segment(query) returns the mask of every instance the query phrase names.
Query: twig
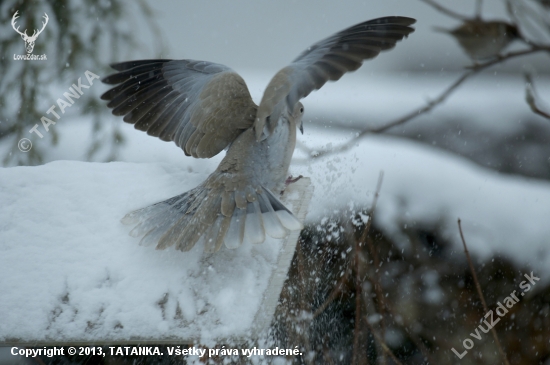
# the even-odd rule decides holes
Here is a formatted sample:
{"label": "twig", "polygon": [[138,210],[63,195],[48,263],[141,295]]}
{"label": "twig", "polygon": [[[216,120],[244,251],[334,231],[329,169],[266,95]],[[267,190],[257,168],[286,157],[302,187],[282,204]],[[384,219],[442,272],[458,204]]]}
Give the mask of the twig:
{"label": "twig", "polygon": [[371,332],[376,339],[380,344],[385,353],[388,354],[397,365],[404,365],[400,361],[387,346],[384,341],[380,336],[374,329],[370,323],[369,323],[367,318],[365,318],[365,321]]}
{"label": "twig", "polygon": [[[373,286],[375,290],[378,303],[379,313],[381,317],[380,322],[380,326],[381,332],[383,337],[385,337],[386,329],[384,318],[385,318],[385,308],[386,304],[384,300],[384,295],[382,289],[379,271],[380,261],[375,249],[371,238],[367,237],[366,239],[370,254],[373,259],[374,267],[374,281]],[[386,362],[385,355],[382,363],[385,364]]]}
{"label": "twig", "polygon": [[533,112],[547,119],[550,119],[550,113],[542,110],[537,104],[538,96],[533,83],[532,77],[529,73],[525,73],[526,87],[526,96],[525,96],[527,104],[528,104]]}
{"label": "twig", "polygon": [[[332,358],[330,352],[326,349],[328,348],[324,347],[323,350],[324,359],[325,363],[329,365],[333,365],[335,364]],[[326,341],[329,341],[327,340],[329,339],[325,338]]]}
{"label": "twig", "polygon": [[[381,317],[380,324],[382,335],[385,338],[385,320],[384,322],[385,308],[384,296],[383,294],[379,272],[379,259],[377,254],[374,248],[372,240],[368,235],[365,235],[365,239],[372,257],[374,261],[374,275],[375,277],[374,288],[376,292],[378,301],[378,305]],[[382,170],[379,175],[375,196],[369,217],[370,217],[369,221],[367,222],[368,226],[368,230],[370,231],[370,225],[372,224],[373,216],[379,194],[383,180],[384,174]],[[383,355],[382,364],[387,364],[385,353]]]}
{"label": "twig", "polygon": [[372,205],[370,210],[369,211],[369,219],[367,222],[366,227],[361,237],[361,241],[359,242],[364,242],[371,227],[374,214],[382,185],[384,176],[384,170],[380,171],[374,196]]}
{"label": "twig", "polygon": [[[299,244],[296,252],[297,258],[297,265],[299,280],[300,292],[299,299],[299,309],[301,314],[305,312],[309,307],[307,302],[305,296],[307,292],[305,288],[305,280],[304,275],[305,271],[303,261],[304,263],[303,252],[303,245]],[[305,348],[307,354],[311,351],[311,346],[307,332],[307,331],[299,331],[299,335],[303,341],[303,345]],[[312,360],[307,357],[303,357],[306,364],[311,364]]]}
{"label": "twig", "polygon": [[[461,225],[461,221],[459,217],[458,222],[458,226],[465,253],[473,278],[477,291],[482,303],[485,313],[489,313],[488,308],[485,300],[472,262],[469,253],[463,233]],[[508,361],[507,357],[502,347],[497,335],[496,330],[492,326],[491,332],[501,355],[505,364],[506,365],[510,365]]]}
{"label": "twig", "polygon": [[410,338],[420,350],[425,357],[428,361],[429,364],[436,364],[431,355],[429,350],[416,333],[415,333],[407,326],[405,326],[405,331],[409,334]]}
{"label": "twig", "polygon": [[[357,141],[369,134],[378,134],[396,126],[401,125],[421,115],[429,112],[437,106],[441,104],[463,83],[472,76],[492,66],[514,58],[545,51],[550,53],[550,46],[537,45],[533,44],[530,49],[519,51],[511,52],[484,63],[477,63],[467,67],[468,71],[461,75],[457,80],[441,93],[433,100],[429,102],[423,107],[413,111],[396,120],[379,127],[365,129],[356,136],[348,141],[336,147],[329,150],[320,151],[313,155],[313,150],[303,144],[298,146],[312,158],[318,158],[347,151],[354,146]],[[295,160],[295,162],[305,162],[301,160]]]}
{"label": "twig", "polygon": [[468,20],[472,18],[460,14],[446,8],[432,0],[421,0],[434,8],[440,12],[445,14],[453,18],[460,20]]}
{"label": "twig", "polygon": [[[360,278],[359,265],[359,255],[360,243],[358,240],[354,240],[354,257],[355,279],[355,307],[354,340],[352,365],[358,365],[359,342],[359,335],[361,327],[361,303],[362,287]],[[371,221],[370,215],[367,224]],[[364,232],[368,232],[366,227]]]}
{"label": "twig", "polygon": [[428,103],[423,107],[407,114],[402,117],[382,126],[373,128],[368,128],[362,131],[356,136],[350,140],[330,150],[321,151],[313,156],[311,156],[312,150],[302,144],[302,149],[312,157],[315,158],[323,157],[334,154],[347,151],[359,140],[369,134],[379,134],[391,128],[405,123],[417,117],[430,111],[438,105],[445,101],[447,97],[467,79],[474,74],[481,70],[472,70],[465,73],[446,89],[436,98]]}
{"label": "twig", "polygon": [[362,243],[365,242],[371,227],[374,213],[382,184],[383,180],[384,172],[380,171],[376,189],[372,205],[369,211],[368,220],[359,240],[354,240],[354,257],[356,298],[355,299],[355,317],[354,340],[353,360],[352,364],[357,364],[359,344],[359,334],[361,326],[361,322],[362,314],[361,316],[362,281],[360,276],[359,257],[360,248]]}
{"label": "twig", "polygon": [[484,63],[476,64],[466,67],[469,69],[475,71],[480,71],[485,69],[496,64],[501,63],[505,61],[510,59],[543,51],[550,52],[550,46],[546,46],[534,44],[532,44],[530,49],[519,51],[514,52],[510,52],[504,55],[499,56],[491,60]]}
{"label": "twig", "polygon": [[[382,289],[379,271],[380,263],[379,257],[374,248],[372,240],[370,237],[366,237],[367,246],[368,246],[370,254],[373,260],[374,268],[374,279],[373,286],[376,293],[377,302],[378,306],[378,310],[380,317],[380,329],[383,337],[385,338],[386,328],[384,319],[385,317],[385,306],[384,295]],[[382,364],[386,364],[385,352],[383,355]]]}
{"label": "twig", "polygon": [[312,316],[312,319],[314,319],[319,315],[325,311],[328,306],[332,303],[338,294],[340,294],[344,284],[347,280],[350,272],[350,270],[346,270],[344,274],[339,280],[338,282],[322,305],[318,307]]}

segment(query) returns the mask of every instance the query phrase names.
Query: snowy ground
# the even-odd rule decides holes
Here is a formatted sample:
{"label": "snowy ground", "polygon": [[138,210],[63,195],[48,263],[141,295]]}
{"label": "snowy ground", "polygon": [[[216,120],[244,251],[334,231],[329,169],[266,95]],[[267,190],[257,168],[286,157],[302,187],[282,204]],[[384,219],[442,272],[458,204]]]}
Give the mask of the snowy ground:
{"label": "snowy ground", "polygon": [[[187,291],[183,286],[178,292],[170,292],[171,285],[178,285],[184,275],[195,275],[211,285],[217,276],[202,266],[181,264],[199,251],[187,254],[171,251],[155,252],[152,248],[140,247],[118,220],[128,211],[180,193],[196,185],[216,168],[221,156],[205,161],[187,157],[174,145],[156,140],[124,124],[123,133],[128,142],[121,151],[120,162],[107,164],[60,161],[40,167],[11,168],[0,170],[0,271],[1,285],[0,317],[15,319],[0,322],[0,336],[17,333],[29,335],[36,324],[48,329],[33,336],[37,337],[63,332],[62,323],[69,324],[77,303],[88,315],[96,318],[83,333],[92,335],[96,324],[110,323],[113,337],[137,335],[131,324],[124,328],[124,334],[117,332],[119,318],[113,315],[106,307],[128,316],[137,315],[153,336],[161,336],[170,329],[156,303],[169,291],[165,310],[176,314],[177,300],[204,295]],[[550,184],[532,179],[503,175],[485,169],[449,153],[405,140],[373,135],[348,152],[318,160],[304,160],[304,155],[298,152],[290,173],[311,176],[315,189],[306,222],[313,225],[339,214],[370,205],[380,170],[384,172],[384,180],[376,213],[379,224],[389,235],[398,235],[398,228],[404,225],[432,226],[438,223],[454,244],[458,253],[462,252],[456,222],[460,216],[470,250],[483,257],[503,256],[530,268],[544,280],[550,277],[549,239],[550,235]],[[322,99],[330,90],[334,93],[339,83],[318,93],[310,102],[306,99],[306,113],[330,112],[334,115],[353,115],[352,109],[372,108],[374,113],[383,113],[387,120],[403,114],[437,91],[426,82],[421,90],[412,88],[411,83],[404,79],[403,89],[389,98],[391,88],[383,83],[369,85],[366,94],[378,90],[381,94],[367,107],[359,94],[359,85],[349,89],[356,99]],[[499,117],[522,109],[521,89],[512,91],[471,93],[469,105],[465,94],[454,108],[472,105],[472,114],[489,115],[496,126]],[[85,123],[59,124],[60,145],[47,151],[46,160],[83,160],[89,127]],[[319,149],[345,141],[350,133],[309,128],[306,117],[305,135],[298,138],[310,147]],[[248,280],[234,284],[244,291],[257,289],[259,268],[272,262],[273,248],[263,245],[256,262],[247,262]],[[56,279],[50,288],[40,287],[41,273],[56,272],[54,252],[61,252],[68,272],[62,280]],[[223,321],[230,320],[238,299],[219,291],[213,300],[220,304],[220,331],[224,332]],[[77,276],[82,277],[86,289],[77,296],[65,296]],[[245,270],[241,261],[246,250],[231,252],[236,267],[221,267],[214,270]],[[259,77],[248,83],[256,99],[268,77]],[[201,309],[197,307],[181,312],[182,320],[191,320]],[[145,265],[156,267],[156,276],[148,276],[139,268]],[[110,293],[107,301],[93,295],[98,289]],[[22,283],[39,292],[31,294],[19,290]],[[46,300],[38,293],[51,290],[54,296]],[[63,236],[58,236],[52,226],[63,227]],[[501,128],[512,128],[513,121],[505,120]],[[143,303],[146,291],[154,301]],[[482,103],[478,102],[481,93],[488,98]],[[108,262],[112,271],[97,262]],[[251,300],[247,305],[254,306],[259,302]],[[129,290],[120,295],[122,286]]]}
{"label": "snowy ground", "polygon": [[[246,245],[234,250],[223,249],[214,255],[203,254],[203,248],[198,245],[189,252],[176,251],[172,248],[162,251],[138,245],[139,240],[128,236],[130,228],[120,224],[120,218],[129,211],[146,206],[189,189],[206,177],[205,173],[191,173],[160,164],[111,163],[107,164],[59,161],[36,167],[18,167],[5,170],[0,179],[0,201],[4,202],[0,215],[0,270],[2,299],[0,303],[0,342],[68,342],[81,341],[176,340],[185,342],[216,343],[225,338],[244,338],[251,335],[251,328],[258,332],[268,327],[291,259],[298,236],[297,230],[286,240],[269,239],[262,245]],[[283,241],[291,242],[280,272],[275,272],[282,251]],[[300,206],[293,198],[297,195],[289,191],[285,197],[296,213]],[[274,291],[270,303],[263,299]]]}
{"label": "snowy ground", "polygon": [[[457,252],[462,250],[456,222],[460,217],[471,251],[483,256],[502,255],[532,268],[538,272],[550,273],[550,263],[549,246],[550,228],[546,222],[550,216],[550,183],[524,178],[507,176],[481,168],[459,157],[408,141],[395,140],[389,137],[372,137],[364,140],[361,145],[347,153],[313,162],[308,166],[295,166],[294,171],[311,177],[316,190],[307,220],[312,224],[332,215],[334,211],[346,211],[351,207],[356,209],[370,205],[380,170],[385,173],[376,215],[383,228],[391,235],[398,231],[399,225],[412,225],[432,227],[438,222],[456,244]],[[319,143],[320,138],[316,137],[310,144]],[[325,134],[325,142],[329,139]]]}

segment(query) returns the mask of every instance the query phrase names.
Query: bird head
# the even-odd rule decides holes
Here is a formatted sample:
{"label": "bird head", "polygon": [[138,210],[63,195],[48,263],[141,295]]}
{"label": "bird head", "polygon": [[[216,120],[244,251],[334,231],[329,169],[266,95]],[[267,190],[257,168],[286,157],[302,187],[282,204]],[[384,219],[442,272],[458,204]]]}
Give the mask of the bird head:
{"label": "bird head", "polygon": [[299,129],[302,134],[303,134],[303,122],[302,118],[304,113],[304,108],[303,103],[299,102],[295,105],[293,112],[291,116],[292,120]]}

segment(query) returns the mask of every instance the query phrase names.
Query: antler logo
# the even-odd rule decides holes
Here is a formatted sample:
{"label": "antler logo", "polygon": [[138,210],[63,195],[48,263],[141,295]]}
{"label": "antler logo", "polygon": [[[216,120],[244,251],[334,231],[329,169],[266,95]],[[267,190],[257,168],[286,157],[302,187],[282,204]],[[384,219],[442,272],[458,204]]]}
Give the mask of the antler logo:
{"label": "antler logo", "polygon": [[19,25],[16,29],[16,23],[15,25],[16,20],[19,16],[18,15],[18,10],[13,16],[11,23],[13,28],[16,32],[20,34],[25,43],[25,46],[27,54],[31,54],[33,51],[36,39],[41,33],[47,25],[49,19],[46,12],[44,16],[45,22],[41,22],[43,23],[42,29],[38,30],[34,30],[32,36],[27,36],[27,29],[23,32],[19,31]]}

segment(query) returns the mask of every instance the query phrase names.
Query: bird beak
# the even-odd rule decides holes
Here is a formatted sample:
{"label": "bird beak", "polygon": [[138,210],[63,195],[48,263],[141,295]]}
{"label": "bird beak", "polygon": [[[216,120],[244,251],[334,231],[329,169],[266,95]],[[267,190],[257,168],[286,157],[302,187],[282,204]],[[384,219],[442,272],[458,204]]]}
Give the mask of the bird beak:
{"label": "bird beak", "polygon": [[301,120],[299,129],[302,135],[303,135],[304,131],[303,130],[303,121]]}

